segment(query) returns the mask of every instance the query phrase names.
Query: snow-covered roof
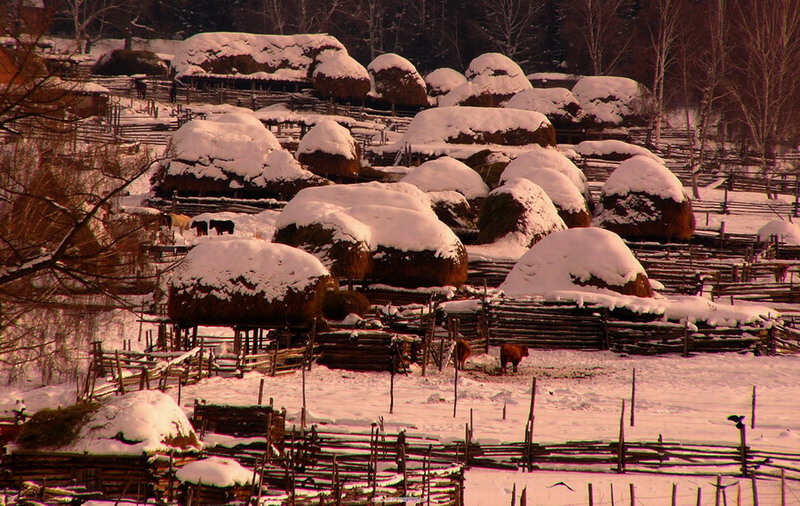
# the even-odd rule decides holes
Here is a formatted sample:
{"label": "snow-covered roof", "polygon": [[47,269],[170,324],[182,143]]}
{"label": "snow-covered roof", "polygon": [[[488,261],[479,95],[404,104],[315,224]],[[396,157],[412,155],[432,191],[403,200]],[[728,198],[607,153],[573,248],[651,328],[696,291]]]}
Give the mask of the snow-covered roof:
{"label": "snow-covered roof", "polygon": [[425,81],[432,94],[437,95],[445,94],[449,92],[453,89],[466,82],[465,76],[452,68],[443,67],[437,69],[425,76]]}
{"label": "snow-covered roof", "polygon": [[252,483],[253,470],[243,467],[235,459],[214,456],[187,463],[176,472],[175,476],[180,482],[198,484],[223,488],[248,485]]}
{"label": "snow-covered roof", "polygon": [[347,77],[359,79],[369,79],[368,71],[360,63],[344,52],[337,52],[332,55],[328,56],[326,51],[326,56],[323,60],[314,70],[313,76],[322,75],[332,78],[343,78]]}
{"label": "snow-covered roof", "polygon": [[318,123],[306,133],[299,143],[296,155],[307,154],[317,152],[341,156],[349,160],[354,160],[357,156],[357,144],[348,130],[332,120],[325,120]]}
{"label": "snow-covered roof", "polygon": [[795,246],[800,245],[800,228],[794,223],[782,220],[774,220],[767,223],[758,230],[757,234],[759,241],[766,241],[770,240],[772,236],[777,236],[778,240],[786,244]]}
{"label": "snow-covered roof", "polygon": [[671,199],[677,202],[682,202],[688,199],[684,191],[682,183],[666,166],[647,156],[637,155],[622,162],[619,166],[608,178],[602,188],[602,192],[604,196],[617,195],[626,195],[632,192],[638,192],[659,197],[663,199]]}
{"label": "snow-covered roof", "polygon": [[427,192],[438,192],[450,190],[457,191],[468,199],[484,197],[489,193],[489,189],[478,173],[465,164],[453,158],[446,156],[423,163],[414,169],[400,181],[409,183]]}
{"label": "snow-covered roof", "polygon": [[586,200],[573,182],[565,175],[551,168],[539,167],[524,171],[520,177],[527,179],[541,187],[557,207],[565,211],[572,212],[577,212],[586,211]]}
{"label": "snow-covered roof", "polygon": [[[80,428],[74,441],[58,451],[97,454],[137,454],[168,451],[185,445],[190,441],[197,441],[196,435],[184,412],[171,397],[157,390],[141,390],[105,400],[98,410],[92,414]],[[182,440],[183,444],[169,445],[172,440]]]}
{"label": "snow-covered roof", "polygon": [[537,147],[518,156],[508,165],[501,175],[500,181],[506,181],[514,178],[527,177],[528,173],[540,168],[547,168],[555,170],[565,175],[578,189],[581,193],[585,193],[588,188],[587,180],[585,175],[572,161],[559,151],[553,148],[545,148]]}
{"label": "snow-covered roof", "polygon": [[276,224],[279,229],[292,225],[301,226],[320,224],[327,229],[334,230],[334,240],[366,244],[370,250],[375,251],[379,246],[390,247],[404,251],[434,251],[437,257],[457,259],[462,247],[460,242],[450,229],[436,217],[426,194],[414,186],[406,183],[373,183],[366,183],[309,188],[300,191],[284,208]]}
{"label": "snow-covered roof", "polygon": [[[200,74],[219,75],[229,75],[236,72],[230,71],[212,72],[216,62],[227,57],[248,56],[263,69],[248,75],[253,77],[267,79],[274,78],[293,81],[306,81],[315,56],[323,50],[336,50],[346,52],[344,46],[334,37],[324,34],[270,35],[233,32],[210,32],[198,34],[188,38],[180,45],[173,58],[172,65],[178,77]],[[244,69],[238,69],[240,75]]]}
{"label": "snow-covered roof", "polygon": [[[537,111],[547,116],[556,115],[569,116],[579,120],[583,115],[576,97],[567,88],[531,88],[520,92],[515,95],[504,104],[505,107]],[[570,109],[576,110],[577,114],[570,112]]]}
{"label": "snow-covered roof", "polygon": [[609,155],[621,155],[631,157],[637,155],[643,155],[652,158],[660,163],[664,163],[663,159],[644,147],[613,139],[611,140],[587,141],[583,141],[575,146],[575,151],[580,155],[584,157],[601,157]]}
{"label": "snow-covered roof", "polygon": [[281,300],[291,291],[301,291],[315,282],[318,278],[329,275],[328,270],[312,255],[302,250],[288,246],[257,239],[232,239],[234,240],[204,242],[192,248],[176,269],[169,284],[178,291],[194,288],[198,286],[213,287],[209,294],[223,300],[228,299],[232,293],[261,297],[269,301]]}
{"label": "snow-covered roof", "polygon": [[600,122],[613,125],[620,125],[626,117],[633,114],[638,103],[644,98],[639,83],[629,78],[610,76],[588,76],[580,79],[573,88],[572,92],[579,102],[585,113],[593,117]]}

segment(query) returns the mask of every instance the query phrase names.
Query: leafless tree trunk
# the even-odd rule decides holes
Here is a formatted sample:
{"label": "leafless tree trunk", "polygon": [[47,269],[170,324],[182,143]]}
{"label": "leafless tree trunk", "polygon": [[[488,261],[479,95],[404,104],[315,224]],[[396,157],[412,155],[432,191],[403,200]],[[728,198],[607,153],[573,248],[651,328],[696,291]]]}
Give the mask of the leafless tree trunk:
{"label": "leafless tree trunk", "polygon": [[650,28],[649,33],[653,59],[653,78],[652,87],[654,100],[653,109],[653,141],[656,146],[660,144],[661,131],[665,106],[665,81],[668,70],[674,60],[673,50],[678,34],[677,29],[682,13],[680,0],[655,0],[656,20],[655,27]]}
{"label": "leafless tree trunk", "polygon": [[497,51],[507,56],[524,67],[530,61],[532,52],[536,50],[537,40],[540,29],[537,25],[537,17],[542,10],[544,5],[543,0],[483,0],[480,5],[484,16],[479,22],[482,32]]}
{"label": "leafless tree trunk", "polygon": [[630,36],[621,40],[617,40],[620,35],[618,31],[617,12],[622,4],[622,0],[573,0],[570,4],[569,13],[576,17],[575,21],[581,29],[580,31],[583,45],[590,62],[591,70],[594,75],[605,75],[612,72],[624,54],[631,40]]}

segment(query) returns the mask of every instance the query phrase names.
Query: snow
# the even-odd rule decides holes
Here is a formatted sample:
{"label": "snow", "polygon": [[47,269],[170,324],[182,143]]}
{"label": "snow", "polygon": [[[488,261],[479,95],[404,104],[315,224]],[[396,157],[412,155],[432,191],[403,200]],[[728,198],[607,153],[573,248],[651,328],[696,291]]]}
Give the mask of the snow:
{"label": "snow", "polygon": [[643,98],[639,83],[629,78],[610,76],[587,76],[580,79],[573,87],[572,92],[579,102],[585,113],[600,122],[613,125],[620,125],[625,117],[634,113],[634,109]]}
{"label": "snow", "polygon": [[228,220],[234,223],[234,233],[216,236],[212,231],[210,235],[196,238],[193,242],[198,243],[211,240],[220,240],[234,238],[241,236],[248,236],[266,240],[270,240],[274,235],[275,229],[275,223],[280,212],[275,210],[265,210],[256,214],[228,212],[204,213],[192,217],[192,221]]}
{"label": "snow", "polygon": [[[579,121],[583,116],[580,106],[576,98],[569,89],[555,87],[557,88],[531,88],[520,92],[515,95],[505,103],[503,107],[537,111],[549,117],[552,115],[558,115],[570,117],[575,121]],[[578,115],[571,114],[568,109],[569,105],[578,110]]]}
{"label": "snow", "polygon": [[90,417],[79,430],[75,441],[59,449],[59,451],[74,453],[107,454],[136,454],[168,451],[174,448],[166,443],[171,439],[181,437],[189,437],[195,434],[189,420],[174,400],[169,396],[157,390],[143,390],[110,398],[94,413]]}
{"label": "snow", "polygon": [[477,83],[470,81],[466,81],[439,98],[437,103],[439,107],[454,107],[466,103],[468,99],[485,94],[494,94],[495,90],[488,83]]}
{"label": "snow", "polygon": [[249,181],[261,176],[265,170],[266,158],[270,150],[281,149],[277,140],[261,123],[257,118],[250,114],[232,113],[212,117],[206,120],[193,120],[185,124],[173,134],[172,141],[168,150],[169,165],[168,174],[173,175],[193,174],[197,177],[208,177],[216,179],[226,179],[226,172],[242,176]]}
{"label": "snow", "polygon": [[454,138],[462,134],[473,136],[481,132],[500,132],[518,129],[534,131],[551,124],[543,114],[532,111],[474,107],[440,107],[421,111],[412,120],[399,144],[417,144],[445,142],[450,138]]}
{"label": "snow", "polygon": [[777,236],[780,242],[789,245],[795,246],[800,245],[800,228],[794,223],[782,220],[772,220],[760,228],[757,233],[759,241],[769,241],[772,236]]}
{"label": "snow", "polygon": [[285,80],[306,81],[309,67],[313,64],[313,52],[325,49],[346,52],[344,46],[334,37],[322,34],[272,35],[255,34],[232,32],[209,32],[195,35],[186,39],[178,48],[172,62],[172,66],[178,78],[185,76],[199,74],[208,74],[202,65],[224,57],[233,57],[241,55],[249,55],[258,63],[274,69],[272,74],[265,72],[255,72],[252,76],[262,78],[276,77]]}
{"label": "snow", "polygon": [[347,54],[342,52],[336,52],[332,55],[328,55],[325,51],[325,57],[322,62],[314,69],[313,76],[321,75],[332,78],[344,78],[369,79],[368,71],[359,63],[353,58]]}
{"label": "snow", "polygon": [[357,156],[357,144],[348,130],[332,120],[325,120],[320,122],[308,131],[305,136],[301,139],[297,150],[296,155],[307,154],[318,152],[341,156],[348,160],[354,160]]}
{"label": "snow", "polygon": [[252,483],[253,470],[243,467],[234,459],[213,456],[186,464],[177,471],[175,476],[180,482],[207,485],[223,488],[248,485]]}
{"label": "snow", "polygon": [[264,171],[258,176],[252,179],[252,182],[258,185],[266,185],[272,182],[288,182],[300,180],[316,179],[318,176],[303,168],[301,164],[294,158],[290,152],[282,149],[271,151],[266,157]]}
{"label": "snow", "polygon": [[291,291],[301,291],[313,283],[320,277],[329,276],[329,272],[314,256],[299,249],[284,245],[256,239],[235,239],[231,240],[205,242],[192,248],[175,270],[169,282],[172,287],[179,291],[190,290],[199,286],[212,288],[208,294],[223,300],[227,299],[231,293],[237,293],[256,296],[270,300],[281,300]]}
{"label": "snow", "polygon": [[499,53],[485,53],[473,59],[466,70],[465,75],[467,79],[477,85],[488,86],[493,93],[502,95],[513,94],[532,87],[530,82],[517,64],[509,58]]}
{"label": "snow", "polygon": [[585,174],[570,160],[562,153],[555,149],[537,147],[515,158],[506,168],[502,174],[500,180],[502,182],[513,178],[524,177],[530,172],[542,168],[547,168],[555,170],[565,175],[578,188],[581,193],[586,193],[588,190],[588,185]]}
{"label": "snow", "polygon": [[366,183],[309,188],[300,191],[286,206],[278,218],[276,225],[279,229],[292,225],[301,226],[320,224],[325,228],[334,230],[334,239],[366,245],[372,252],[380,246],[394,248],[404,251],[432,251],[440,258],[457,258],[461,249],[461,243],[449,228],[436,217],[426,194],[414,186],[407,183],[374,183]]}
{"label": "snow", "polygon": [[637,155],[620,163],[619,167],[610,175],[603,186],[602,194],[607,196],[614,195],[626,195],[633,192],[638,192],[659,197],[663,199],[672,199],[679,203],[688,199],[680,181],[667,167],[652,158],[641,155]]}
{"label": "snow", "polygon": [[[416,67],[407,59],[395,53],[386,53],[376,57],[368,66],[368,71],[372,73],[377,73],[384,70],[395,68],[414,74],[418,74]],[[425,84],[420,76],[420,83],[424,88]]]}
{"label": "snow", "polygon": [[608,155],[626,155],[630,157],[637,155],[647,156],[663,164],[665,163],[663,159],[646,148],[618,140],[603,140],[601,141],[583,141],[575,146],[575,150],[580,156],[587,157],[602,157]]}
{"label": "snow", "polygon": [[559,209],[570,212],[576,212],[587,211],[586,200],[572,181],[568,177],[553,169],[547,168],[530,168],[520,176],[532,182],[541,187],[556,206]]}
{"label": "snow", "polygon": [[431,93],[435,95],[442,95],[447,93],[467,81],[464,75],[451,68],[442,67],[435,70],[427,75],[424,79]]}
{"label": "snow", "polygon": [[453,158],[445,156],[421,164],[404,177],[401,181],[415,186],[426,192],[438,192],[452,190],[460,193],[469,200],[488,196],[489,189],[478,173],[465,164]]}

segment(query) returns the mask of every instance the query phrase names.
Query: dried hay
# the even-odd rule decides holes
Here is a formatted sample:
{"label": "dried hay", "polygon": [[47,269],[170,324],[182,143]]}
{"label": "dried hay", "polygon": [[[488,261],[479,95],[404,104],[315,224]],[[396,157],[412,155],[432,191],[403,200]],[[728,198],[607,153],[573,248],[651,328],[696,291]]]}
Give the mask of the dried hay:
{"label": "dried hay", "polygon": [[342,320],[350,314],[356,314],[363,317],[370,308],[370,303],[366,296],[359,292],[350,290],[332,290],[326,292],[323,301],[322,311],[325,318],[335,320]]}
{"label": "dried hay", "polygon": [[75,441],[80,429],[87,420],[102,406],[99,402],[77,404],[63,408],[41,410],[34,414],[23,426],[15,441],[24,450],[54,449],[66,446]]}
{"label": "dried hay", "polygon": [[333,98],[337,100],[347,101],[348,100],[362,100],[370,92],[370,82],[368,78],[362,79],[351,76],[333,77],[318,73],[314,77],[314,87],[316,91],[320,96]]}
{"label": "dried hay", "polygon": [[299,248],[315,256],[329,269],[334,276],[349,279],[363,279],[372,268],[372,255],[367,244],[359,242],[349,242],[334,239],[335,231],[324,228],[320,223],[299,227],[290,225],[276,231],[273,241]]}
{"label": "dried hay", "polygon": [[582,281],[573,275],[573,281],[576,285],[583,286],[592,286],[610,290],[625,295],[652,298],[654,295],[649,279],[645,274],[639,273],[634,280],[628,282],[624,285],[620,286],[616,285],[611,285],[604,281],[594,276],[590,276],[588,280]]}
{"label": "dried hay", "polygon": [[588,204],[586,209],[578,212],[575,212],[562,209],[556,204],[559,216],[563,219],[568,228],[572,228],[587,227],[591,226],[592,219],[592,215],[588,208]]}
{"label": "dried hay", "polygon": [[[478,219],[478,227],[479,231],[476,244],[491,244],[510,234],[524,234],[528,228],[527,217],[529,211],[523,203],[514,198],[510,193],[491,193],[484,201]],[[554,222],[531,235],[528,242],[525,246],[530,247],[542,238],[556,230],[564,228],[559,222]]]}
{"label": "dried hay", "polygon": [[373,77],[376,92],[385,100],[395,105],[424,107],[429,105],[426,89],[419,76],[408,71],[395,67],[389,67],[376,72],[370,71]]}
{"label": "dried hay", "polygon": [[120,49],[104,54],[92,68],[92,74],[109,76],[143,74],[151,76],[164,76],[168,74],[169,70],[165,62],[153,52],[141,50],[128,50]]}
{"label": "dried hay", "polygon": [[320,151],[315,151],[311,153],[302,153],[297,156],[299,162],[308,167],[306,168],[313,173],[321,176],[330,177],[336,176],[341,177],[353,177],[359,175],[361,167],[360,163],[361,155],[361,147],[356,142],[356,155],[354,159],[349,159],[342,155],[327,153]]}
{"label": "dried hay", "polygon": [[602,197],[600,211],[595,219],[598,226],[616,233],[626,239],[659,241],[666,242],[677,240],[682,241],[689,240],[693,235],[695,228],[695,219],[691,203],[688,199],[678,202],[670,198],[663,198],[642,192],[632,192],[625,195],[609,195]]}
{"label": "dried hay", "polygon": [[228,179],[221,179],[209,177],[198,177],[192,174],[186,174],[178,175],[166,174],[166,170],[161,170],[152,177],[151,181],[156,195],[163,198],[170,198],[175,194],[182,196],[217,197],[227,197],[253,199],[270,198],[289,199],[304,188],[329,185],[333,182],[320,176],[306,179],[268,181],[265,186],[258,185],[245,181],[243,177],[235,174],[227,173]]}
{"label": "dried hay", "polygon": [[483,131],[475,132],[471,135],[462,132],[455,136],[448,137],[444,142],[459,144],[494,144],[510,146],[518,146],[534,144],[538,144],[543,147],[556,146],[555,128],[549,123],[533,131],[521,128],[517,128],[501,131]]}
{"label": "dried hay", "polygon": [[442,258],[433,251],[403,251],[389,247],[379,246],[373,258],[373,266],[370,277],[382,283],[397,287],[412,288],[439,286],[451,286],[460,287],[467,279],[467,255],[466,248],[460,243],[457,258]]}
{"label": "dried hay", "polygon": [[[474,228],[476,215],[470,202],[460,194],[461,199],[436,199],[435,193],[457,193],[455,192],[429,192],[432,201],[433,209],[436,214],[438,219],[447,225],[452,228]],[[473,199],[476,201],[482,201],[485,199]]]}
{"label": "dried hay", "polygon": [[474,167],[474,169],[481,177],[490,189],[497,188],[500,184],[500,179],[509,162],[495,162]]}

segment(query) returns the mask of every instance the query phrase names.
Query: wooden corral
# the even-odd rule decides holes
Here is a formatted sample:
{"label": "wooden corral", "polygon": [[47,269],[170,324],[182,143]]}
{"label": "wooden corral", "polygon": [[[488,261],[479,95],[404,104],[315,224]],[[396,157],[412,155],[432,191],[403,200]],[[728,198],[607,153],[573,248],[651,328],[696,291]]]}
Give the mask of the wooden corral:
{"label": "wooden corral", "polygon": [[316,338],[319,355],[316,363],[332,368],[365,371],[378,371],[401,372],[407,371],[410,364],[417,360],[418,345],[419,339],[413,336],[380,331],[361,330],[320,333]]}
{"label": "wooden corral", "polygon": [[235,485],[228,487],[220,487],[211,485],[190,483],[186,482],[180,484],[177,490],[177,499],[182,504],[200,506],[209,505],[207,506],[227,504],[246,504],[252,496],[253,490],[252,485]]}
{"label": "wooden corral", "polygon": [[286,410],[277,410],[271,406],[265,405],[236,406],[230,405],[206,404],[195,400],[193,417],[191,421],[197,432],[204,433],[210,432],[241,437],[268,437],[274,446],[282,451],[284,438],[286,434]]}

